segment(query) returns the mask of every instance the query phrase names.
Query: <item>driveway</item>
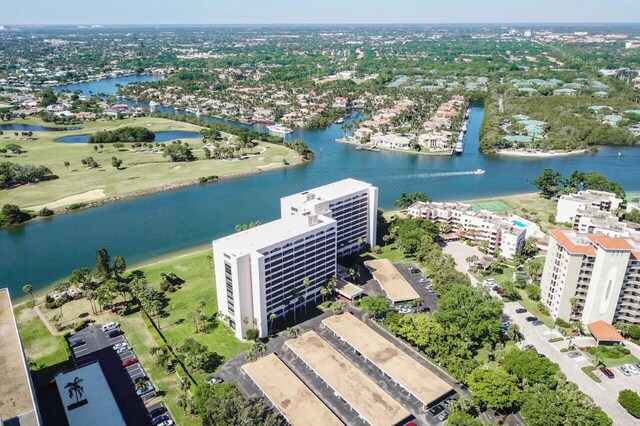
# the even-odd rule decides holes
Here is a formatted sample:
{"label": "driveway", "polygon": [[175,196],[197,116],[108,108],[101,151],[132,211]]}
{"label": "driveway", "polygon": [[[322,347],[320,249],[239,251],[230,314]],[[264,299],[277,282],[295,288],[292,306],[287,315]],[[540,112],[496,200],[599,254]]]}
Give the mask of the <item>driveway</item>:
{"label": "driveway", "polygon": [[456,269],[460,272],[467,274],[470,278],[473,285],[475,286],[479,283],[476,278],[469,274],[469,265],[465,258],[467,258],[474,255],[481,259],[483,255],[477,247],[471,246],[459,241],[453,241],[441,245],[443,253],[450,255],[454,258],[456,265]]}
{"label": "driveway", "polygon": [[[525,344],[533,344],[539,353],[543,354],[552,361],[558,364],[568,379],[576,384],[580,390],[592,397],[596,404],[600,406],[613,420],[613,424],[618,426],[637,424],[637,420],[630,415],[618,404],[617,399],[619,391],[627,388],[640,392],[640,375],[625,376],[616,369],[612,369],[615,375],[615,379],[608,379],[599,372],[595,372],[601,379],[601,383],[596,383],[581,370],[583,367],[593,365],[585,356],[571,359],[559,350],[568,346],[568,340],[552,343],[548,340],[561,335],[557,332],[544,325],[534,326],[524,319],[531,313],[516,314],[515,310],[522,307],[518,302],[511,302],[504,305],[504,313],[513,323],[517,324],[525,338],[521,346]],[[593,345],[593,339],[587,338],[578,338],[573,341],[578,346],[588,346]]]}

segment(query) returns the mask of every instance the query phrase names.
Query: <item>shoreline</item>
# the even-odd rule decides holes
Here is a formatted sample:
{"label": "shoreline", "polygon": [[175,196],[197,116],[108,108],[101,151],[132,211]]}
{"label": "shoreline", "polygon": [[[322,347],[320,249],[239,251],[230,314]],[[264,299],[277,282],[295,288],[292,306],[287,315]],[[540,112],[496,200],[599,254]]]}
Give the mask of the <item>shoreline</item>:
{"label": "shoreline", "polygon": [[371,146],[366,144],[362,144],[348,141],[343,138],[337,138],[334,142],[338,143],[355,146],[357,150],[360,146],[360,150],[375,152],[379,152],[381,150],[392,152],[396,152],[412,154],[431,156],[453,156],[453,147],[449,153],[449,151],[443,152],[427,152],[417,151],[410,149],[406,150],[389,148],[377,146]]}
{"label": "shoreline", "polygon": [[569,151],[533,151],[518,149],[514,150],[508,149],[502,149],[495,152],[495,156],[496,155],[515,157],[545,158],[560,157],[578,155],[582,155],[590,153],[590,149],[585,149]]}

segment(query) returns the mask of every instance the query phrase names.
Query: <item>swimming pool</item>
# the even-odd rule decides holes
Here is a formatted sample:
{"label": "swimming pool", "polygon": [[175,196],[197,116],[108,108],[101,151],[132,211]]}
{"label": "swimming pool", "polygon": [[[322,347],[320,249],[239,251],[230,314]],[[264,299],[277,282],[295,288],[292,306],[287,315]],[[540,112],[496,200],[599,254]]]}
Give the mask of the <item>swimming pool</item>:
{"label": "swimming pool", "polygon": [[517,220],[513,220],[512,223],[521,228],[525,228],[527,225]]}

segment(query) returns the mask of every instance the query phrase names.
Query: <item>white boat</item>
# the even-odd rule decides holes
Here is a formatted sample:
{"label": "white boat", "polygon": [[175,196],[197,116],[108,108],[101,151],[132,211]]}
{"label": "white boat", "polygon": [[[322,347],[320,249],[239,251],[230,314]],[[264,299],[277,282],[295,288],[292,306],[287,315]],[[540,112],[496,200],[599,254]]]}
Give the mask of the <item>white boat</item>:
{"label": "white boat", "polygon": [[344,119],[345,118],[342,117],[338,118],[335,122],[336,124],[340,124],[344,123]]}
{"label": "white boat", "polygon": [[478,169],[474,171],[474,174],[480,175],[485,173],[486,172],[482,169]]}
{"label": "white boat", "polygon": [[282,134],[288,134],[293,132],[293,130],[292,129],[285,126],[279,125],[274,125],[267,126],[267,129],[272,132]]}

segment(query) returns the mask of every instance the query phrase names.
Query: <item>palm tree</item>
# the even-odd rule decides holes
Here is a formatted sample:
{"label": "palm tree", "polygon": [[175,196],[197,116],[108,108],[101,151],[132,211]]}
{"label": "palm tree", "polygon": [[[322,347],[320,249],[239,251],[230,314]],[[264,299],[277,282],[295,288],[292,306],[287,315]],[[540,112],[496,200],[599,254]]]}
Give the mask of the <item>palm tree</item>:
{"label": "palm tree", "polygon": [[479,261],[478,256],[474,255],[472,255],[468,257],[464,260],[470,265],[468,266],[471,266],[477,262]]}
{"label": "palm tree", "polygon": [[205,257],[206,261],[207,260],[209,267],[209,268],[213,268],[213,262],[212,264],[213,258],[211,254],[210,256],[210,254]]}
{"label": "palm tree", "polygon": [[269,316],[270,326],[270,330],[269,334],[271,335],[273,332],[273,323],[276,318],[277,318],[277,314],[273,313],[272,312]]}
{"label": "palm tree", "polygon": [[65,385],[65,389],[68,389],[70,399],[75,395],[77,405],[79,402],[79,398],[83,395],[84,389],[81,384],[83,380],[76,376],[73,380]]}
{"label": "palm tree", "polygon": [[35,300],[33,294],[33,286],[30,284],[25,284],[22,289],[25,294],[30,294],[31,298],[35,305]]}
{"label": "palm tree", "polygon": [[308,288],[310,287],[311,283],[311,281],[309,277],[305,277],[303,280],[303,285],[305,289],[304,297],[305,303],[305,318],[307,315],[307,296]]}
{"label": "palm tree", "polygon": [[297,323],[296,314],[297,306],[298,300],[299,302],[300,295],[299,291],[296,289],[295,288],[292,292],[292,296],[294,308],[293,309],[294,319],[294,323]]}
{"label": "palm tree", "polygon": [[324,304],[324,302],[326,297],[329,293],[329,292],[328,288],[324,287],[320,290],[320,294],[322,295],[322,300]]}
{"label": "palm tree", "polygon": [[355,283],[356,278],[360,277],[360,272],[358,269],[354,268],[350,268],[348,272],[352,282]]}

